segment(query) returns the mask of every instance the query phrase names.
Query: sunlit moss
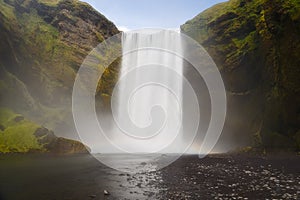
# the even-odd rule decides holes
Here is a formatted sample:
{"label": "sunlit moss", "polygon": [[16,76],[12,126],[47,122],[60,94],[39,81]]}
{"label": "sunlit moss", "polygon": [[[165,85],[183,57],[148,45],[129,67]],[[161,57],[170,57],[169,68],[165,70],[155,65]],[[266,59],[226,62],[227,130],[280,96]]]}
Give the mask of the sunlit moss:
{"label": "sunlit moss", "polygon": [[7,127],[8,126],[10,121],[12,120],[17,116],[19,116],[10,110],[5,108],[0,108],[0,124],[4,126],[5,127]]}
{"label": "sunlit moss", "polygon": [[[221,70],[227,90],[231,92],[236,90],[249,91],[256,95],[250,96],[244,96],[243,105],[246,102],[253,102],[245,107],[244,105],[245,110],[241,111],[240,115],[247,113],[250,117],[252,113],[255,118],[249,117],[249,121],[243,121],[246,134],[251,134],[254,146],[264,146],[268,148],[276,147],[293,149],[295,144],[295,136],[300,127],[297,125],[299,117],[299,95],[297,96],[300,90],[299,72],[300,44],[299,36],[300,0],[231,0],[226,2],[219,4],[203,12],[180,27],[182,31],[196,40],[205,47]],[[257,128],[254,124],[252,133],[247,130],[249,122],[257,119],[261,120],[262,126],[261,130],[256,132]],[[234,130],[237,136],[240,132]],[[239,99],[235,98],[233,100],[239,102]],[[232,116],[228,116],[230,122]]]}
{"label": "sunlit moss", "polygon": [[8,19],[14,20],[16,19],[14,11],[14,8],[11,6],[5,3],[4,0],[0,0],[0,4],[1,8],[0,12]]}
{"label": "sunlit moss", "polygon": [[35,124],[31,122],[27,121],[24,121],[8,127],[3,131],[0,131],[0,152],[6,153],[13,152],[27,152],[33,150],[41,150],[42,148],[34,135],[35,130],[39,127]]}
{"label": "sunlit moss", "polygon": [[38,0],[39,3],[42,3],[49,6],[55,6],[61,1],[63,0]]}
{"label": "sunlit moss", "polygon": [[25,119],[21,115],[13,113],[10,109],[0,108],[0,123],[2,127],[2,130],[0,130],[0,152],[4,153],[17,152],[25,152],[32,151],[36,150],[43,151],[43,147],[39,144],[34,134],[36,130],[39,126],[36,124]]}

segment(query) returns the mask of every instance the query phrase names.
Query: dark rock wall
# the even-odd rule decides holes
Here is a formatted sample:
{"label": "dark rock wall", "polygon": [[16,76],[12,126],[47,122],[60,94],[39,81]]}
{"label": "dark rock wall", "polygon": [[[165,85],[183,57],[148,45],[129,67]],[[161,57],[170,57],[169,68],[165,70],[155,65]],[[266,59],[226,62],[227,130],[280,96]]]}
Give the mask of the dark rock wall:
{"label": "dark rock wall", "polygon": [[219,4],[205,11],[180,27],[182,31],[199,42],[205,47],[217,64],[222,74],[227,91],[228,101],[228,110],[227,119],[222,139],[228,139],[238,146],[243,146],[247,145],[263,147],[270,149],[282,148],[295,150],[300,126],[300,33],[300,2],[296,0],[229,0],[231,1]]}

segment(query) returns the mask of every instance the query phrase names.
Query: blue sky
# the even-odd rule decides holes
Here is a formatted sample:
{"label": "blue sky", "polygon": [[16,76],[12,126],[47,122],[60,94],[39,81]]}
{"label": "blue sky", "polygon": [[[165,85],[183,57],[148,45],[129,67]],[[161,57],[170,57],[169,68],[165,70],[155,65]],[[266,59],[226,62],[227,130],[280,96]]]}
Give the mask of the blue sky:
{"label": "blue sky", "polygon": [[120,30],[147,28],[179,28],[181,24],[192,18],[205,9],[210,7],[215,4],[226,1],[224,0],[82,0],[90,4],[101,13],[116,24]]}

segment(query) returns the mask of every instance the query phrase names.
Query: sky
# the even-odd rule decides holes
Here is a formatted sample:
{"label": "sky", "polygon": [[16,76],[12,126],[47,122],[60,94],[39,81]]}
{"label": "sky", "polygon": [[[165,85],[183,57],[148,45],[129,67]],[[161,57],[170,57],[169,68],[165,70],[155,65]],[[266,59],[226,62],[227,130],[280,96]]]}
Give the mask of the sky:
{"label": "sky", "polygon": [[204,10],[210,7],[215,4],[226,1],[224,0],[83,0],[91,5],[102,14],[114,23],[120,30],[124,31],[145,28],[162,28],[179,29],[180,25],[184,24],[187,20],[191,19]]}

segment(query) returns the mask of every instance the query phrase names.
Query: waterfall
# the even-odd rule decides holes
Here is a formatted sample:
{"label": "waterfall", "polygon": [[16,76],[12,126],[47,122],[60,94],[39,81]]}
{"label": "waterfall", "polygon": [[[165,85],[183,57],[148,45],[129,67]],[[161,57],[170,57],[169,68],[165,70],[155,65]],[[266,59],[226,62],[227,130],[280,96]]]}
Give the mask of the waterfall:
{"label": "waterfall", "polygon": [[[143,152],[152,153],[163,152],[165,148],[173,142],[182,139],[181,127],[182,117],[181,107],[182,97],[182,73],[183,59],[174,53],[182,51],[181,43],[176,32],[164,30],[149,30],[145,30],[132,32],[126,32],[122,34],[122,49],[123,55],[119,81],[114,90],[112,105],[114,119],[118,127],[110,136],[110,140],[120,148],[128,152]],[[176,152],[176,148],[172,150],[168,149],[167,151]],[[180,153],[180,148],[177,149]]]}
{"label": "waterfall", "polygon": [[[157,169],[162,168],[173,162],[181,155],[187,152],[198,153],[202,157],[206,156],[213,148],[220,137],[225,120],[226,112],[226,93],[222,78],[217,67],[209,55],[202,46],[192,39],[175,31],[165,30],[144,29],[115,35],[98,45],[85,59],[79,70],[74,84],[72,98],[72,110],[76,128],[83,143],[89,146],[97,159],[108,166],[122,170],[117,156],[102,156],[106,154],[119,154],[133,153],[136,157],[135,161],[129,159],[128,161],[139,166],[143,163],[159,162]],[[111,97],[111,112],[97,112],[96,99],[98,84],[106,68],[121,56],[121,67],[119,76]],[[200,106],[205,118],[200,119]],[[165,156],[169,153],[175,153],[170,156]],[[140,161],[141,157],[148,160]]]}

